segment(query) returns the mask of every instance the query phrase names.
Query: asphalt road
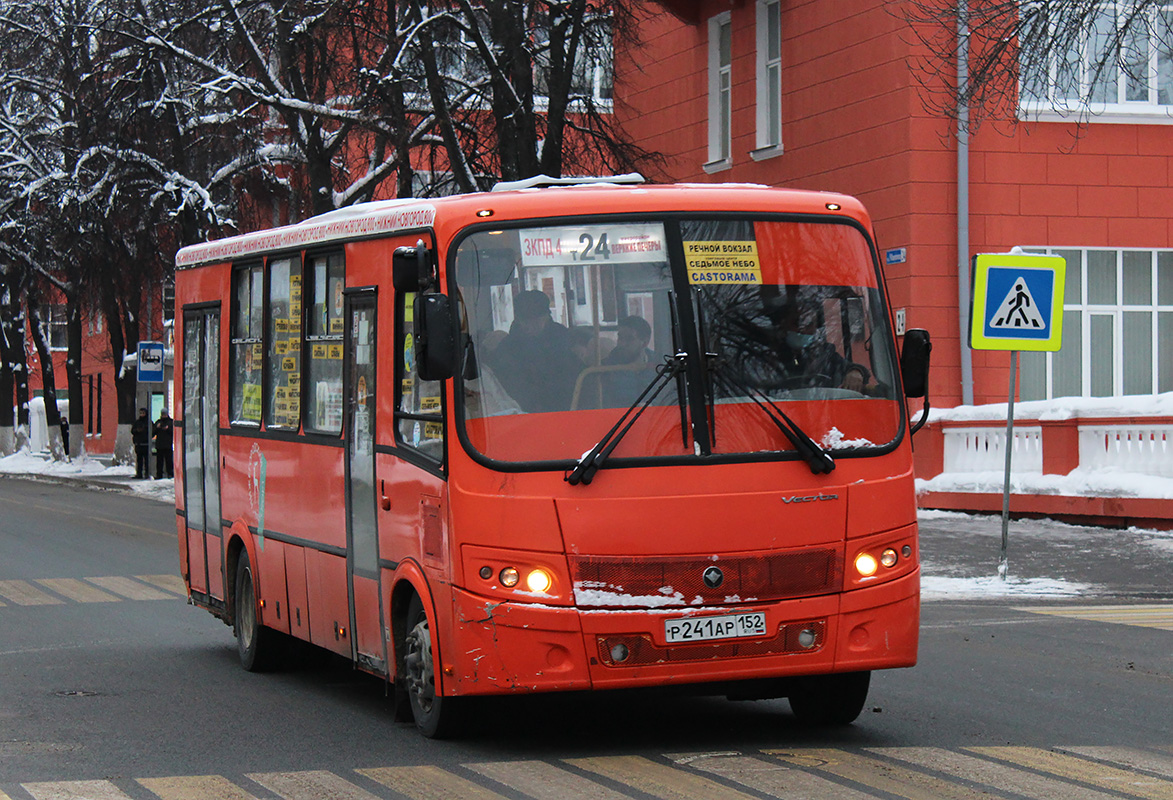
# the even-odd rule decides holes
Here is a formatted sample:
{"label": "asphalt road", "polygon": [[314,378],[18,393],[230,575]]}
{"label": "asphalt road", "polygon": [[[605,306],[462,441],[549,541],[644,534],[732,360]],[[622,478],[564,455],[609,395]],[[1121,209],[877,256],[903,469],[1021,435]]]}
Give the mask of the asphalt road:
{"label": "asphalt road", "polygon": [[[831,731],[799,727],[783,701],[735,703],[719,699],[624,693],[513,698],[484,702],[471,735],[455,742],[426,742],[411,726],[395,722],[383,683],[332,659],[312,660],[280,673],[256,676],[239,669],[231,630],[178,595],[174,511],[163,503],[66,486],[0,478],[0,800],[184,800],[254,798],[526,797],[544,798],[975,797],[985,791],[1008,797],[1173,797],[1173,734],[1168,720],[1173,683],[1173,630],[1150,627],[1154,619],[1173,629],[1173,607],[1153,600],[1168,595],[1169,552],[1160,536],[1024,522],[1012,551],[1012,569],[1096,586],[1095,593],[1063,598],[1000,597],[925,603],[918,667],[875,674],[867,708],[855,726]],[[1001,531],[997,519],[947,518],[922,523],[922,550],[928,571],[963,577],[993,573]]]}

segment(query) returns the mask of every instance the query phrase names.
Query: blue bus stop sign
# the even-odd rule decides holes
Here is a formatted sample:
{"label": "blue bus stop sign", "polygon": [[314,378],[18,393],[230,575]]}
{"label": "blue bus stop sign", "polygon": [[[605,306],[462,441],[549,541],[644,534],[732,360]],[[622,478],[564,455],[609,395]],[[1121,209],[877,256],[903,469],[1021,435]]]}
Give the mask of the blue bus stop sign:
{"label": "blue bus stop sign", "polygon": [[153,342],[139,342],[137,357],[137,377],[139,383],[161,383],[165,381],[164,368],[164,344]]}

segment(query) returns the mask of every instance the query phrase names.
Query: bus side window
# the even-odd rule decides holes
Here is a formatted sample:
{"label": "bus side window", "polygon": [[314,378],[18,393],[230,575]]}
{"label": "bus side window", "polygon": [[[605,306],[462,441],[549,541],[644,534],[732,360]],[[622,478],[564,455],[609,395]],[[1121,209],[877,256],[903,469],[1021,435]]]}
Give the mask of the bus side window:
{"label": "bus side window", "polygon": [[231,333],[231,380],[230,419],[233,424],[260,425],[262,408],[263,320],[263,265],[257,264],[234,270],[232,277],[233,307]]}
{"label": "bus side window", "polygon": [[396,350],[399,378],[399,393],[396,411],[398,440],[402,444],[412,448],[441,464],[444,458],[443,385],[441,381],[421,381],[416,368],[413,330],[415,293],[400,292],[397,299],[396,320]]}
{"label": "bus side window", "polygon": [[266,428],[295,430],[299,427],[301,390],[302,272],[300,259],[283,258],[269,262],[269,328],[266,340],[268,348]]}
{"label": "bus side window", "polygon": [[308,348],[308,359],[305,426],[308,431],[338,435],[342,426],[344,302],[345,275],[343,254],[314,257],[310,262],[307,279],[307,308],[306,337]]}

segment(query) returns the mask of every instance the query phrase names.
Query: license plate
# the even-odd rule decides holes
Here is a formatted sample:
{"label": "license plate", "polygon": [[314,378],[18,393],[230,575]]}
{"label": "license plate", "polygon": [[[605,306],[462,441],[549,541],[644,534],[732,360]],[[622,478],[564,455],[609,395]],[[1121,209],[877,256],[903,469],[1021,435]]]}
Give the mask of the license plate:
{"label": "license plate", "polygon": [[742,637],[762,636],[766,634],[766,621],[764,612],[745,613],[711,616],[671,619],[665,621],[665,635],[667,643],[695,642]]}

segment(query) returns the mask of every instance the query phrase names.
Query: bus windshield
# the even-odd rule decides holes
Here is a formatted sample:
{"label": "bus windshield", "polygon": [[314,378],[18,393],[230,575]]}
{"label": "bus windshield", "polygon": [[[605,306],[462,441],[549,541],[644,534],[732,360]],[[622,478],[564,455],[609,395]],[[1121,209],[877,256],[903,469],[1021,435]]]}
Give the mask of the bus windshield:
{"label": "bus windshield", "polygon": [[458,416],[466,443],[479,455],[496,462],[546,462],[550,468],[579,460],[631,406],[648,405],[614,447],[613,459],[711,457],[798,458],[796,447],[775,421],[777,409],[824,450],[866,453],[893,443],[902,431],[893,346],[870,244],[860,228],[839,220],[722,218],[627,221],[476,230],[458,241],[453,258],[464,337]]}

